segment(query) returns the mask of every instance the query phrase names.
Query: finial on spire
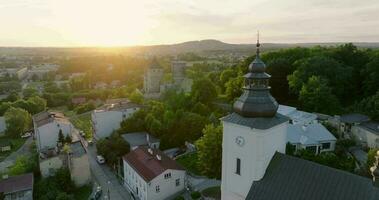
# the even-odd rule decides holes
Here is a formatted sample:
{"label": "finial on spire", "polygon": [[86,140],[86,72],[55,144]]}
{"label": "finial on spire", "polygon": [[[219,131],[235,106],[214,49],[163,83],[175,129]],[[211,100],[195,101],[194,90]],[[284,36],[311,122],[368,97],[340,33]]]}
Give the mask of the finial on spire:
{"label": "finial on spire", "polygon": [[256,53],[257,55],[255,56],[259,57],[260,51],[259,46],[260,48],[259,37],[259,29],[257,32],[257,41],[256,46],[257,48]]}

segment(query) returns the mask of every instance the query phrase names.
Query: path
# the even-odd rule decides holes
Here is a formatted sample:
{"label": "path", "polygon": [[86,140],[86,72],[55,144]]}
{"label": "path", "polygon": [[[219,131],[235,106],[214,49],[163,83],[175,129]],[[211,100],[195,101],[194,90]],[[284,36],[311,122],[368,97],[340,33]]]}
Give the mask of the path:
{"label": "path", "polygon": [[30,152],[30,147],[32,143],[32,137],[29,137],[25,142],[18,150],[13,152],[6,158],[1,162],[0,163],[0,172],[4,172],[8,171],[8,168],[13,165],[17,158],[18,157],[22,155],[28,155],[32,152]]}

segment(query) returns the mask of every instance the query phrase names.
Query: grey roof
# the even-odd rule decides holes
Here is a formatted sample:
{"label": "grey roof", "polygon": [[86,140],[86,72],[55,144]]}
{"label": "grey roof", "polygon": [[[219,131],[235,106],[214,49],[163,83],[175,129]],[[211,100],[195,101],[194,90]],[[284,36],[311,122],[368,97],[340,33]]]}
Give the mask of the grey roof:
{"label": "grey roof", "polygon": [[287,141],[293,144],[296,143],[305,145],[310,144],[319,144],[323,141],[336,141],[336,138],[321,124],[317,123],[313,123],[305,126],[306,125],[296,124],[292,124],[288,125],[287,130]]}
{"label": "grey roof", "polygon": [[148,135],[149,135],[149,139],[151,143],[159,142],[159,139],[156,138],[152,136],[146,132],[134,132],[136,133],[131,133],[123,134],[122,136],[125,141],[129,143],[130,146],[141,146],[148,145],[147,136]]}
{"label": "grey roof", "polygon": [[78,141],[70,144],[71,151],[71,155],[74,157],[80,157],[85,154],[86,154],[86,150],[85,149],[81,142],[82,141]]}
{"label": "grey roof", "polygon": [[332,200],[375,200],[379,199],[379,188],[373,186],[371,179],[363,177],[340,170],[335,169],[302,159],[286,155],[280,153],[276,153],[271,160],[264,176],[260,181],[254,181],[246,199],[249,200],[321,200],[325,199]]}
{"label": "grey roof", "polygon": [[369,121],[369,117],[365,115],[357,113],[354,113],[352,114],[341,115],[340,117],[340,121],[346,123],[360,123],[365,121]]}
{"label": "grey roof", "polygon": [[237,124],[244,126],[247,126],[251,128],[262,129],[268,129],[275,126],[288,121],[288,117],[285,116],[278,113],[273,117],[269,118],[262,117],[258,118],[250,118],[244,117],[236,113],[232,113],[220,119],[223,121],[229,122]]}
{"label": "grey roof", "polygon": [[377,135],[379,135],[379,122],[371,121],[367,121],[369,122],[364,122],[359,125],[361,127]]}

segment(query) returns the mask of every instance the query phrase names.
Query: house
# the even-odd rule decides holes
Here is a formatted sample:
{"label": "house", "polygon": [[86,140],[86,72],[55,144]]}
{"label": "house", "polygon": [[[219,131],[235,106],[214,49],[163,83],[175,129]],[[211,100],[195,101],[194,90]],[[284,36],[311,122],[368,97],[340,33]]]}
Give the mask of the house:
{"label": "house", "polygon": [[6,124],[5,119],[2,115],[0,118],[0,136],[4,135],[6,128]]}
{"label": "house", "polygon": [[379,148],[379,122],[371,121],[366,121],[368,122],[359,123],[361,124],[352,127],[351,130],[353,137],[357,142],[359,144],[365,147],[374,148]]}
{"label": "house", "polygon": [[370,120],[368,116],[357,113],[353,113],[351,114],[341,115],[339,118],[339,125],[338,130],[342,137],[349,137],[351,132],[352,127],[360,124],[361,123],[366,122]]}
{"label": "house", "polygon": [[94,134],[95,139],[99,139],[109,137],[112,133],[114,131],[120,128],[120,123],[124,120],[132,116],[135,112],[139,110],[141,106],[137,104],[133,103],[126,99],[120,101],[110,101],[106,102],[103,106],[97,109],[92,112],[91,117]]}
{"label": "house", "polygon": [[36,138],[36,142],[38,150],[56,148],[57,144],[59,132],[61,131],[65,137],[68,135],[72,138],[72,132],[74,131],[74,127],[66,117],[62,113],[54,112],[44,111],[33,116],[33,120],[34,132]]}
{"label": "house", "polygon": [[145,146],[143,147],[148,147],[156,149],[159,149],[160,142],[161,141],[148,133],[144,132],[134,132],[136,133],[131,133],[123,134],[122,137],[130,146],[130,151],[134,150],[138,147]]}
{"label": "house", "polygon": [[234,102],[233,113],[229,114],[221,119],[223,123],[221,197],[224,200],[304,200],[318,200],[322,199],[335,200],[379,200],[379,190],[371,179],[340,170],[324,166],[316,163],[291,156],[285,154],[287,139],[287,134],[290,118],[277,112],[279,105],[270,93],[269,80],[271,76],[265,72],[266,66],[260,57],[259,50],[260,45],[258,40],[256,58],[249,66],[248,73],[244,75],[245,83],[242,95]]}
{"label": "house", "polygon": [[4,200],[32,200],[33,198],[33,186],[34,180],[33,173],[30,173],[26,174],[9,177],[0,181],[0,193],[3,193],[5,196]]}
{"label": "house", "polygon": [[70,144],[69,162],[68,167],[70,171],[71,177],[74,182],[76,186],[82,186],[87,184],[91,182],[91,172],[89,162],[89,158],[86,150],[83,144],[80,140],[75,141]]}
{"label": "house", "polygon": [[294,145],[296,150],[305,149],[309,150],[317,154],[324,152],[330,151],[334,151],[335,147],[336,139],[322,124],[318,123],[314,123],[306,125],[296,124],[289,124],[287,128],[287,140],[290,144]]}
{"label": "house", "polygon": [[0,152],[10,151],[11,149],[11,144],[10,140],[6,140],[8,139],[4,140],[0,140]]}
{"label": "house", "polygon": [[297,110],[297,108],[289,106],[283,105],[279,105],[278,110],[277,112],[281,114],[290,118],[290,124],[310,124],[316,122],[317,122],[317,115],[313,113],[310,113],[302,111]]}
{"label": "house", "polygon": [[137,199],[146,200],[162,200],[172,196],[184,190],[185,186],[186,171],[173,160],[157,149],[152,149],[145,147],[138,147],[123,157],[124,171],[124,186],[128,188],[131,192],[131,195]]}

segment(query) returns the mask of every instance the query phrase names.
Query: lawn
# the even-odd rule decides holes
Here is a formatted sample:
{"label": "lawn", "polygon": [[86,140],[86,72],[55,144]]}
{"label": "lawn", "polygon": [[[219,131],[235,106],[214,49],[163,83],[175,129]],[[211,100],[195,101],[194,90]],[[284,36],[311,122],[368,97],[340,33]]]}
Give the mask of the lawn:
{"label": "lawn", "polygon": [[197,161],[198,160],[197,153],[191,153],[193,154],[188,154],[180,157],[177,159],[176,160],[177,162],[187,169],[187,171],[188,171],[194,174],[199,175],[201,174],[198,168]]}
{"label": "lawn", "polygon": [[74,115],[70,116],[70,120],[73,125],[78,129],[83,131],[85,133],[85,137],[88,139],[92,138],[92,133],[93,133],[91,121],[91,114],[90,112],[78,116]]}
{"label": "lawn", "polygon": [[215,186],[217,187],[211,187],[203,190],[202,192],[203,196],[208,197],[209,197],[213,198],[217,200],[217,199],[221,199],[221,191],[220,186]]}
{"label": "lawn", "polygon": [[1,137],[0,138],[0,143],[8,141],[10,141],[11,145],[11,150],[9,151],[4,152],[0,152],[0,162],[2,161],[13,152],[17,150],[25,143],[26,139],[22,138],[13,138],[5,136]]}
{"label": "lawn", "polygon": [[88,200],[90,195],[91,195],[92,191],[92,185],[86,185],[76,189],[74,193],[75,200]]}

